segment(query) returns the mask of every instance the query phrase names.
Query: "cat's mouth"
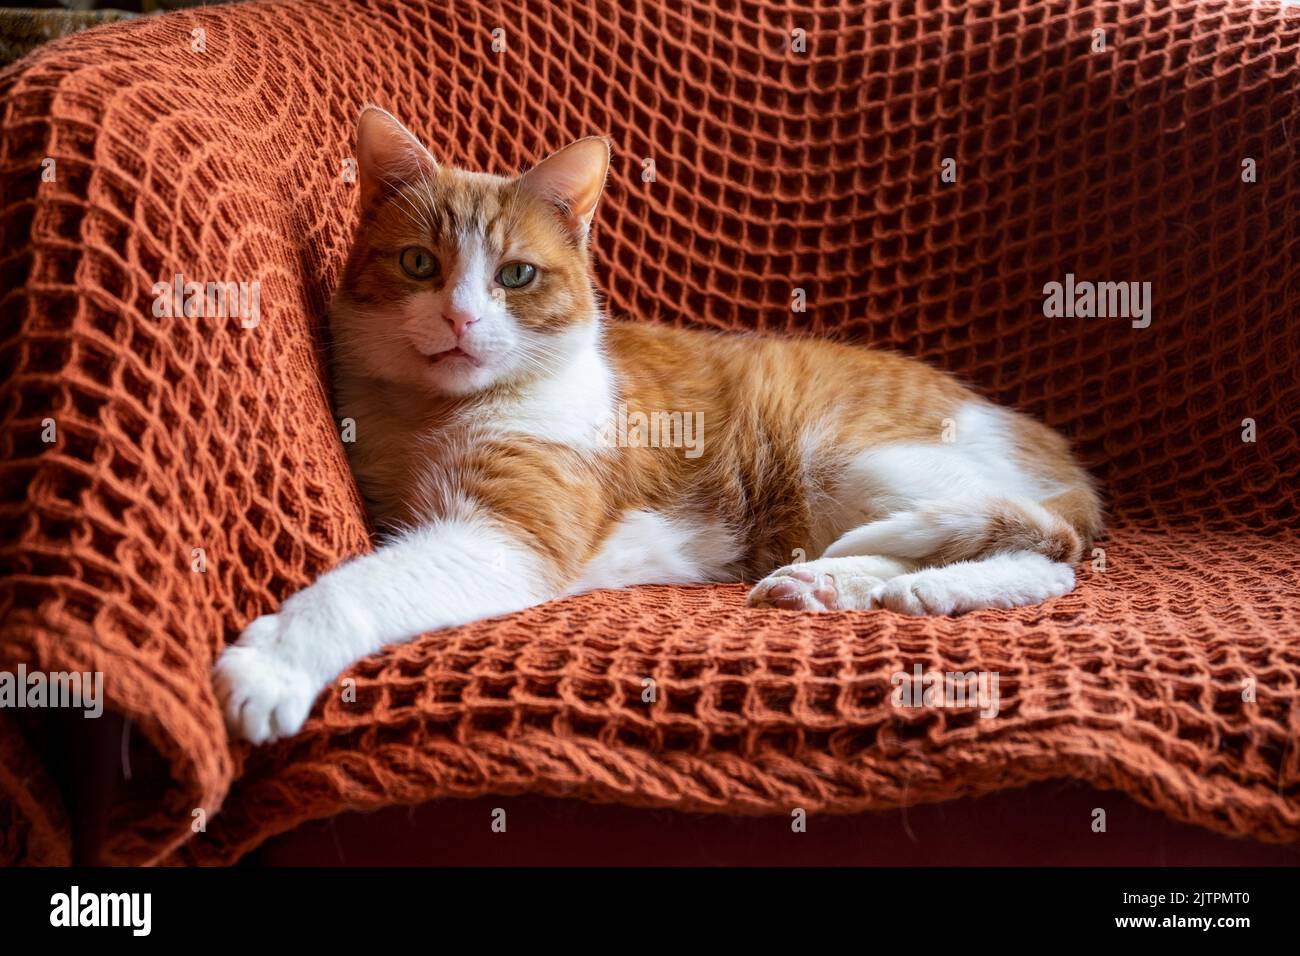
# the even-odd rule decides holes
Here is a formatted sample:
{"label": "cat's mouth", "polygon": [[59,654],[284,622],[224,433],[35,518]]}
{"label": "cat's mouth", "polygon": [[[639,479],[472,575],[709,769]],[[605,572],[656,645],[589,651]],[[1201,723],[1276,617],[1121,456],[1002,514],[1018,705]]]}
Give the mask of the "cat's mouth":
{"label": "cat's mouth", "polygon": [[429,363],[436,365],[451,360],[464,360],[477,367],[482,366],[482,361],[457,346],[447,350],[430,355],[424,356]]}

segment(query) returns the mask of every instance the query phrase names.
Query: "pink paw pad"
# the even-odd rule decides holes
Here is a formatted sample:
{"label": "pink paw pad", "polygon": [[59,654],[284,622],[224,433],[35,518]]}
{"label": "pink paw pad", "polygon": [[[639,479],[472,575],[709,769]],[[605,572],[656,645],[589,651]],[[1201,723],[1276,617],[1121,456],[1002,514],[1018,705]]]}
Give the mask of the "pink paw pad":
{"label": "pink paw pad", "polygon": [[763,596],[763,604],[785,610],[823,610],[835,608],[838,595],[831,575],[799,570],[774,583]]}

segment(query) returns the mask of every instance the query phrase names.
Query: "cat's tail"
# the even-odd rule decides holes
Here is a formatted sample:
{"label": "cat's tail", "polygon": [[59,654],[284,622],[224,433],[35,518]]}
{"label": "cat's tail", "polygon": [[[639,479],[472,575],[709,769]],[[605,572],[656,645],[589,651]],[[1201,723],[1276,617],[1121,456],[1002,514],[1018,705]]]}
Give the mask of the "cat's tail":
{"label": "cat's tail", "polygon": [[1052,561],[1077,564],[1101,530],[1101,506],[1092,488],[1078,487],[1040,501],[1019,497],[967,497],[935,501],[873,521],[844,534],[823,553],[822,557],[880,555],[911,561],[922,567],[980,559],[1002,553],[1028,551],[1044,555]]}

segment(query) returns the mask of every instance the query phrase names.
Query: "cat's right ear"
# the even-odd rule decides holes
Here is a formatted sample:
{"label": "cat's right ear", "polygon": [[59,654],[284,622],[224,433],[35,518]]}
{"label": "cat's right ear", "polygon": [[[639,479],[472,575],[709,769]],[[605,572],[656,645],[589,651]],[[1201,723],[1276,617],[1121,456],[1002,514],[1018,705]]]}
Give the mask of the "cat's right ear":
{"label": "cat's right ear", "polygon": [[416,136],[391,114],[377,106],[369,105],[363,109],[358,122],[357,139],[357,165],[360,187],[362,209],[366,209],[377,195],[391,190],[401,184],[413,182],[437,169],[437,162]]}

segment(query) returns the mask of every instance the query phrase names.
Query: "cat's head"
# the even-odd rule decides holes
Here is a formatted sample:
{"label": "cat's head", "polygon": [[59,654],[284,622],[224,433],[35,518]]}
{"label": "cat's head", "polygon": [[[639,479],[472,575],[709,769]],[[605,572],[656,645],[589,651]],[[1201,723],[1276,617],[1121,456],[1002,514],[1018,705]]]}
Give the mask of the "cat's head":
{"label": "cat's head", "polygon": [[608,143],[594,137],[577,141],[516,178],[508,178],[445,167],[396,119],[379,108],[367,107],[360,116],[356,154],[362,216],[330,317],[339,363],[353,372],[450,396],[464,396],[559,369],[577,352],[591,345],[597,320],[597,305],[589,270],[587,236],[609,163]]}

